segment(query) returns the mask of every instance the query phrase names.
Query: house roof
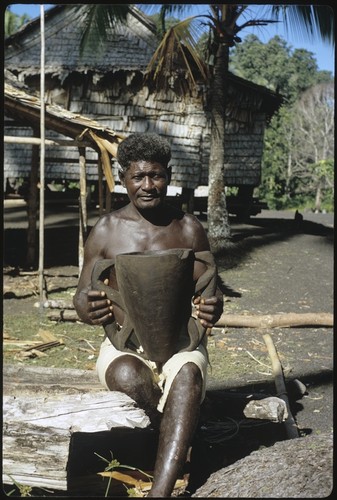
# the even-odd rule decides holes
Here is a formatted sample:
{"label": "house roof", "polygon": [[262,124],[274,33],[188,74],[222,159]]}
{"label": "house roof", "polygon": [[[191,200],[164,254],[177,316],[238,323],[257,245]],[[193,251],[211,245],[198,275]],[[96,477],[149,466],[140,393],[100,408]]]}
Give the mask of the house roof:
{"label": "house roof", "polygon": [[[108,35],[107,42],[102,51],[87,51],[82,57],[80,53],[80,44],[87,5],[57,5],[45,12],[45,34],[46,44],[45,73],[57,76],[63,81],[71,72],[84,73],[90,71],[103,74],[120,70],[131,70],[145,71],[157,45],[155,35],[156,29],[151,19],[134,6],[130,6],[127,25],[117,25]],[[35,18],[5,40],[5,64],[7,68],[17,74],[19,68],[21,78],[31,75],[38,75],[40,71],[40,18]],[[246,105],[251,104],[267,113],[267,118],[272,116],[281,103],[282,99],[280,95],[266,88],[229,73],[230,95],[234,97],[236,107],[241,102]],[[235,114],[235,109],[227,111]],[[52,43],[47,42],[52,39]]]}
{"label": "house roof", "polygon": [[[86,129],[90,129],[100,136],[114,143],[120,142],[124,137],[114,131],[110,128],[102,125],[96,121],[78,114],[73,113],[57,105],[47,103],[45,107],[45,114],[46,128],[75,139],[82,135]],[[7,116],[17,120],[26,125],[36,128],[40,127],[40,114],[41,102],[38,94],[19,82],[18,83],[6,69],[5,73],[4,104],[6,117]],[[93,148],[97,149],[94,139],[92,140]],[[89,135],[86,135],[86,140],[90,141]]]}
{"label": "house roof", "polygon": [[[120,69],[127,70],[145,70],[156,46],[155,27],[151,20],[135,7],[131,5],[126,25],[119,23],[113,30],[109,31],[107,41],[102,50],[87,50],[82,56],[80,52],[80,44],[88,6],[84,4],[76,5],[57,5],[46,12],[45,17],[45,72],[60,77],[62,81],[71,71],[86,72],[93,69],[96,73]],[[40,19],[36,18],[25,25],[20,30],[5,39],[5,54],[6,68],[14,72],[19,66],[22,76],[39,74],[40,68]]]}

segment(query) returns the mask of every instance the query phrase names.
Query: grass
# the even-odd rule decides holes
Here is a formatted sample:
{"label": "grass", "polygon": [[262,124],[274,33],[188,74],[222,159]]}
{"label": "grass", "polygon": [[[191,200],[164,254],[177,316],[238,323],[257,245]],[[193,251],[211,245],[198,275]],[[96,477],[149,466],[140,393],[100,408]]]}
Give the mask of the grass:
{"label": "grass", "polygon": [[[5,308],[3,327],[4,340],[3,359],[4,363],[23,363],[28,366],[33,365],[60,368],[75,368],[91,370],[95,368],[95,364],[104,334],[103,328],[91,326],[78,322],[59,322],[51,321],[47,316],[47,309],[40,313],[39,308],[34,308],[31,300],[31,305],[25,304],[24,308],[20,308],[20,300],[17,300],[17,307]],[[44,351],[41,355],[28,357],[22,347],[15,345],[16,341],[26,341],[28,346],[32,340],[31,346],[37,340],[43,341],[39,333],[47,332],[54,336],[62,344]],[[59,299],[69,300],[69,291],[62,293],[50,294],[49,298],[54,300]],[[12,301],[17,299],[9,299]]]}
{"label": "grass", "polygon": [[[89,370],[94,370],[100,346],[104,336],[104,331],[102,327],[95,327],[79,322],[58,322],[52,321],[47,317],[48,309],[43,310],[41,314],[39,308],[32,306],[38,298],[33,296],[25,299],[13,298],[5,301],[4,321],[3,325],[4,339],[3,357],[4,363],[14,364],[19,363],[28,366],[36,366],[54,368],[73,368]],[[248,354],[246,350],[240,347],[241,343],[233,330],[229,331],[213,330],[214,334],[209,337],[208,347],[211,366],[210,376],[213,380],[220,381],[237,378],[244,374],[251,374],[254,379],[262,367]],[[47,332],[53,335],[62,344],[51,348],[38,355],[27,356],[23,346],[16,345],[10,342],[23,341],[30,342],[43,341],[40,334],[40,333]],[[58,287],[48,295],[48,299],[55,300],[59,299],[70,301],[76,289],[68,286],[66,282],[63,290]],[[265,362],[268,358],[261,350],[261,346],[248,345],[253,355]],[[235,312],[239,309],[236,299],[225,303],[227,312]]]}

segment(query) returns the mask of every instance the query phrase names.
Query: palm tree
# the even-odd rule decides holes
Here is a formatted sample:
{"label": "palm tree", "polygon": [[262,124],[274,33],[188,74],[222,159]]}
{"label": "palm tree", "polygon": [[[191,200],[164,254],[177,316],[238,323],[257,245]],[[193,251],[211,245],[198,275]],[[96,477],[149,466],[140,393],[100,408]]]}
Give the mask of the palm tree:
{"label": "palm tree", "polygon": [[[163,37],[148,67],[147,78],[151,77],[156,83],[158,89],[163,86],[173,71],[177,61],[174,54],[181,54],[192,86],[196,80],[190,61],[193,60],[199,73],[207,82],[210,98],[211,130],[211,148],[209,166],[208,235],[213,253],[220,253],[230,245],[231,237],[228,213],[226,206],[224,167],[226,113],[226,95],[229,58],[229,49],[240,41],[238,34],[241,30],[250,26],[264,26],[282,19],[287,29],[292,28],[312,38],[319,38],[334,44],[334,17],[329,7],[316,5],[267,5],[270,19],[245,19],[249,5],[235,4],[209,4],[209,13],[190,17],[177,23],[166,30],[165,19],[174,12],[181,14],[193,5],[162,4],[160,11],[161,30]],[[206,62],[201,56],[196,45],[201,32],[196,29],[196,22],[208,25],[210,36]],[[114,19],[114,6],[90,6],[88,13],[94,18],[93,13],[99,7],[100,15],[106,10],[107,19]],[[104,43],[108,22],[101,22],[97,27]],[[239,18],[243,18],[244,22],[239,26]],[[122,18],[119,13],[119,19],[126,19],[125,12]],[[190,57],[185,57],[187,51]]]}

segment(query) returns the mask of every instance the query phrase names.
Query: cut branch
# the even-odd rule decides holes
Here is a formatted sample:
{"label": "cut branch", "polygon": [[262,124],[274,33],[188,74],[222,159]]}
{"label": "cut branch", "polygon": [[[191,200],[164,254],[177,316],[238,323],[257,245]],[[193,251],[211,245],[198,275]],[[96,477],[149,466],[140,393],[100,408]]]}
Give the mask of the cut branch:
{"label": "cut branch", "polygon": [[277,397],[281,399],[286,403],[288,414],[288,416],[285,421],[285,425],[288,438],[290,439],[299,437],[299,434],[297,426],[290,409],[289,401],[284,380],[282,366],[276,351],[274,344],[270,335],[264,333],[263,338],[266,344],[268,351],[272,364],[272,368],[275,381],[275,385],[277,393]]}
{"label": "cut branch", "polygon": [[272,315],[271,314],[265,315],[247,315],[223,314],[215,325],[217,327],[237,327],[260,328],[286,327],[305,326],[333,326],[333,314],[321,312],[317,313],[288,313]]}

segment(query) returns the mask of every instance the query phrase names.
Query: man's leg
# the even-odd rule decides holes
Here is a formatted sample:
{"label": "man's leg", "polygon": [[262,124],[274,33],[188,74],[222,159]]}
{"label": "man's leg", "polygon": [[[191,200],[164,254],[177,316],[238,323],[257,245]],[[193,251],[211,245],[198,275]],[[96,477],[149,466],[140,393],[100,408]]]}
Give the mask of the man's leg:
{"label": "man's leg", "polygon": [[167,400],[160,427],[160,433],[158,450],[154,473],[154,482],[148,497],[169,497],[172,493],[175,482],[186,460],[188,449],[191,443],[195,430],[198,421],[202,390],[202,376],[200,370],[196,364],[189,362],[182,367],[176,376],[172,384]]}
{"label": "man's leg", "polygon": [[149,367],[144,364],[141,360],[134,356],[126,354],[118,357],[110,363],[106,371],[105,377],[108,388],[113,391],[119,391],[125,393],[137,403],[139,407],[143,409],[149,417],[153,426],[158,427],[161,416],[157,409],[157,405],[162,393],[157,384],[155,383],[153,374]]}

